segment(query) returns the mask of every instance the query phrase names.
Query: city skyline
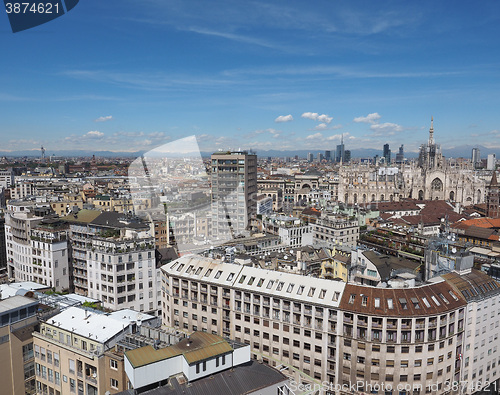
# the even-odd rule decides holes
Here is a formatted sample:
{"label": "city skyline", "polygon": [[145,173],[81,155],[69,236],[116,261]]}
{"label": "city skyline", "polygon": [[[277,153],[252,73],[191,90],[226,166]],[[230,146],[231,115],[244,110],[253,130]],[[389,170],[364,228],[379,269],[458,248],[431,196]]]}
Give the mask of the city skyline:
{"label": "city skyline", "polygon": [[380,148],[388,142],[393,149],[404,143],[406,152],[414,152],[426,141],[431,115],[435,118],[436,139],[444,150],[467,145],[498,149],[500,145],[494,140],[500,134],[496,112],[499,102],[495,89],[500,81],[496,72],[498,56],[493,49],[498,32],[498,3],[482,4],[481,8],[472,5],[451,3],[410,5],[387,1],[383,7],[367,2],[345,4],[317,3],[314,8],[295,2],[269,4],[254,2],[243,5],[220,1],[208,9],[201,3],[162,2],[150,1],[147,5],[127,2],[83,2],[71,13],[46,25],[15,34],[10,33],[6,15],[3,20],[2,50],[8,60],[2,64],[0,100],[4,111],[0,125],[3,139],[0,151],[39,150],[42,145],[52,150],[84,150],[97,147],[101,150],[131,152],[148,150],[170,141],[197,134],[201,151],[243,147],[263,151],[270,149],[323,151],[336,148],[343,133],[346,149]]}

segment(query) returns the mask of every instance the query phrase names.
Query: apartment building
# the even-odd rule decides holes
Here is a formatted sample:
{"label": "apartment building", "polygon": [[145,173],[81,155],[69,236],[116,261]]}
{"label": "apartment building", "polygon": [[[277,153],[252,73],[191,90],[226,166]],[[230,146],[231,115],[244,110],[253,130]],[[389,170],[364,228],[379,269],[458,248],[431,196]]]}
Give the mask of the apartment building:
{"label": "apartment building", "polygon": [[31,265],[32,279],[31,281],[49,286],[59,292],[68,291],[71,285],[69,276],[70,272],[70,254],[68,236],[69,227],[66,223],[58,219],[52,219],[48,218],[41,221],[36,227],[31,230],[30,236],[32,260]]}
{"label": "apartment building", "polygon": [[211,187],[212,230],[213,237],[227,239],[246,231],[251,217],[256,214],[257,176],[257,155],[245,152],[223,152],[211,154],[211,169],[210,173]]}
{"label": "apartment building", "polygon": [[162,267],[163,285],[163,325],[176,327],[186,331],[204,331],[215,334],[219,334],[250,345],[254,357],[263,358],[266,363],[283,364],[301,370],[318,380],[334,379],[336,373],[329,368],[328,357],[329,345],[336,344],[337,311],[345,286],[344,282],[321,279],[287,273],[231,264],[222,264],[210,259],[194,255],[184,256],[173,262]]}
{"label": "apartment building", "polygon": [[352,219],[348,217],[331,217],[327,216],[327,217],[318,218],[315,223],[311,223],[313,238],[314,242],[326,242],[334,244],[344,245],[354,247],[357,245],[357,241],[359,237],[359,224],[357,219]]}
{"label": "apartment building", "polygon": [[36,314],[38,303],[36,300],[18,295],[0,301],[0,354],[3,356],[0,359],[0,375],[2,388],[0,392],[7,394],[18,395],[35,394],[35,369],[33,349],[33,340],[32,333],[38,325],[38,320]]}
{"label": "apartment building", "polygon": [[58,291],[65,291],[70,288],[69,271],[69,255],[67,235],[69,227],[61,221],[48,215],[51,211],[50,207],[40,207],[28,202],[11,201],[8,206],[5,225],[5,235],[9,277],[19,281],[31,281],[46,285]]}
{"label": "apartment building", "polygon": [[[176,327],[186,331],[199,330],[221,335],[250,344],[253,355],[271,364],[283,364],[300,370],[319,382],[325,381],[343,387],[361,382],[355,389],[342,392],[346,394],[369,392],[388,383],[395,388],[401,383],[416,394],[450,394],[450,384],[463,378],[461,362],[465,341],[465,325],[468,311],[467,300],[462,292],[458,292],[449,279],[438,277],[428,284],[407,288],[378,288],[267,270],[222,263],[206,258],[191,255],[182,257],[162,267],[163,285],[163,325]],[[493,343],[486,347],[494,355],[494,333],[489,332]],[[493,363],[491,359],[489,375],[493,379]],[[490,288],[499,288],[494,281],[490,279]],[[483,375],[485,376],[488,363],[485,359]]]}
{"label": "apartment building", "polygon": [[10,168],[11,169],[0,170],[0,188],[10,188],[13,184],[14,186],[14,173],[12,169]]}
{"label": "apartment building", "polygon": [[161,306],[160,297],[160,269],[156,267],[155,255],[154,238],[149,236],[148,231],[143,234],[138,234],[136,238],[128,237],[94,237],[91,242],[87,258],[88,296],[102,301],[103,307],[113,310],[127,308],[151,314],[155,314]]}
{"label": "apartment building", "polygon": [[113,394],[122,391],[127,388],[124,373],[123,356],[113,354],[113,348],[125,335],[136,331],[138,324],[146,325],[157,322],[155,317],[129,310],[122,310],[108,314],[76,307],[70,307],[41,324],[39,333],[33,333],[34,343],[36,386],[38,393],[59,395],[76,394],[95,395],[108,393]]}
{"label": "apartment building", "polygon": [[371,392],[373,388],[381,388],[383,384],[393,386],[402,385],[408,393],[418,393],[446,394],[451,383],[460,379],[460,368],[459,357],[462,352],[465,322],[466,302],[446,281],[441,280],[435,283],[418,287],[401,289],[381,288],[347,284],[340,303],[341,325],[336,360],[338,368],[337,382],[343,386],[356,382],[356,392]]}
{"label": "apartment building", "polygon": [[5,215],[5,232],[8,270],[9,278],[13,278],[17,281],[33,281],[33,270],[31,238],[31,230],[35,228],[43,219],[44,215],[47,213],[46,208],[37,208],[34,204],[29,202],[14,201],[10,200]]}
{"label": "apartment building", "polygon": [[149,224],[116,212],[102,212],[95,210],[82,210],[63,218],[70,223],[70,236],[72,247],[74,285],[76,293],[101,300],[104,307],[115,310],[127,308],[154,313],[160,306],[160,295],[159,291],[160,283],[159,271],[156,267],[155,258],[155,241]]}
{"label": "apartment building", "polygon": [[483,389],[494,388],[499,389],[500,380],[500,342],[499,338],[500,312],[500,289],[497,282],[486,274],[476,270],[467,270],[459,274],[454,272],[442,276],[452,285],[456,292],[461,294],[467,301],[467,320],[465,326],[464,345],[460,361],[462,369],[460,381],[466,384],[462,388],[462,394],[469,394]]}

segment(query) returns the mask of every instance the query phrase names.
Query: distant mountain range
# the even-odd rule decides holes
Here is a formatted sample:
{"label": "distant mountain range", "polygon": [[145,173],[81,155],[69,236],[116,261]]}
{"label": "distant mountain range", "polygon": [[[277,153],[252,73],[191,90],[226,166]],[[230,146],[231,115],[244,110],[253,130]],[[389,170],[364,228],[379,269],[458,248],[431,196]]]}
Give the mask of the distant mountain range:
{"label": "distant mountain range", "polygon": [[[93,154],[97,157],[106,157],[113,158],[122,157],[133,158],[142,155],[144,151],[130,152],[96,151],[85,150],[57,150],[46,152],[47,157],[54,155],[57,157],[92,157]],[[481,158],[486,158],[488,154],[497,153],[497,150],[488,148],[481,146],[466,145],[442,150],[446,158],[455,158],[459,157],[470,158],[471,154],[472,148],[476,147],[480,149]],[[324,154],[324,150],[315,149],[317,150],[257,150],[258,157],[293,157],[306,158],[309,152],[313,153],[315,157],[319,151]],[[382,156],[382,150],[358,148],[360,149],[351,149],[351,158],[372,158],[376,155]],[[9,157],[40,157],[40,152],[35,150],[8,151],[0,151],[0,157],[4,156]],[[414,158],[418,156],[418,152],[405,152],[405,158]],[[207,151],[201,153],[203,157],[210,156],[214,151]],[[392,157],[395,158],[397,151],[396,147],[392,152]],[[332,156],[336,152],[332,149]]]}

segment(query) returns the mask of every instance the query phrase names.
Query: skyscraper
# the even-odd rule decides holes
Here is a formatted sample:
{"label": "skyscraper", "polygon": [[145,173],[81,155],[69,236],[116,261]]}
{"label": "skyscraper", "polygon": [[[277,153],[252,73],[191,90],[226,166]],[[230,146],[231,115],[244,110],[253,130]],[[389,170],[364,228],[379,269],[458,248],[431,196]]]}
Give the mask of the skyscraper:
{"label": "skyscraper", "polygon": [[400,164],[404,162],[404,146],[403,144],[399,147],[399,151],[396,155],[396,164]]}
{"label": "skyscraper", "polygon": [[211,157],[211,196],[212,228],[213,236],[217,238],[230,238],[243,233],[247,228],[250,219],[256,212],[257,178],[257,155],[244,151],[228,152],[214,153]]}
{"label": "skyscraper", "polygon": [[389,149],[389,145],[387,142],[383,147],[383,157],[385,158],[385,162],[386,164],[390,164],[391,162],[391,150]]}
{"label": "skyscraper", "polygon": [[324,156],[327,161],[330,162],[331,160],[331,151],[329,150],[325,150],[325,156]]}
{"label": "skyscraper", "polygon": [[341,144],[336,146],[336,154],[335,161],[338,162],[344,162],[345,160],[345,149],[343,141],[343,136],[342,134],[341,140]]}
{"label": "skyscraper", "polygon": [[477,167],[481,160],[480,156],[480,152],[479,148],[474,148],[472,149],[471,160],[474,167],[475,168]]}
{"label": "skyscraper", "polygon": [[487,170],[495,170],[496,166],[496,155],[494,154],[488,154],[487,159]]}
{"label": "skyscraper", "polygon": [[314,155],[314,154],[309,152],[307,155],[307,161],[311,163],[312,161],[313,163]]}

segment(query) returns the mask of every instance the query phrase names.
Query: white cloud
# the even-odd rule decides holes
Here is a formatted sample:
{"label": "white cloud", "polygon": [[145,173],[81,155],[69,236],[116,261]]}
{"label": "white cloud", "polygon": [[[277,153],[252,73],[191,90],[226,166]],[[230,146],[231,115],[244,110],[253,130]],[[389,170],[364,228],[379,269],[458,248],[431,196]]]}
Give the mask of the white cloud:
{"label": "white cloud", "polygon": [[323,138],[323,135],[322,134],[318,132],[318,133],[313,134],[306,137],[306,139],[311,140],[315,139],[319,139]]}
{"label": "white cloud", "polygon": [[371,113],[366,116],[356,117],[353,121],[357,123],[368,123],[373,124],[378,122],[378,121],[381,117],[378,113],[374,112],[376,113]]}
{"label": "white cloud", "polygon": [[89,131],[89,132],[83,135],[83,137],[90,138],[100,138],[104,136],[104,133],[99,131]]}
{"label": "white cloud", "polygon": [[329,141],[336,140],[338,140],[339,141],[339,143],[343,136],[344,141],[347,140],[355,140],[356,138],[357,137],[351,136],[349,132],[345,132],[347,133],[331,135],[325,139]]}
{"label": "white cloud", "polygon": [[275,128],[269,128],[267,129],[262,129],[256,130],[247,134],[245,137],[248,139],[249,138],[253,138],[259,135],[263,135],[269,133],[273,138],[277,138],[281,135],[282,131],[274,129]]}
{"label": "white cloud", "polygon": [[118,136],[133,137],[140,137],[144,136],[144,132],[134,132],[120,131],[115,133],[114,132],[114,136]]}
{"label": "white cloud", "polygon": [[323,123],[325,123],[329,124],[333,119],[333,117],[331,117],[325,114],[321,114],[309,112],[306,112],[301,115],[302,119],[303,118],[309,119]]}
{"label": "white cloud", "polygon": [[93,121],[95,122],[104,122],[112,120],[114,118],[110,115],[108,116],[104,116],[98,117],[98,118]]}
{"label": "white cloud", "polygon": [[323,114],[318,116],[317,121],[328,124],[332,121],[333,117],[331,117],[325,114]]}
{"label": "white cloud", "polygon": [[329,126],[325,123],[321,123],[314,128],[316,130],[326,130],[328,127]]}
{"label": "white cloud", "polygon": [[370,126],[370,129],[375,132],[374,133],[375,136],[380,136],[385,135],[383,136],[393,135],[404,130],[404,128],[400,125],[393,123],[384,123],[382,124],[374,124]]}
{"label": "white cloud", "polygon": [[318,125],[313,129],[316,130],[334,130],[341,129],[343,125],[339,124],[331,126],[325,123],[322,123]]}
{"label": "white cloud", "polygon": [[278,116],[275,120],[276,123],[288,122],[293,121],[293,117],[290,113],[289,115],[282,115]]}

